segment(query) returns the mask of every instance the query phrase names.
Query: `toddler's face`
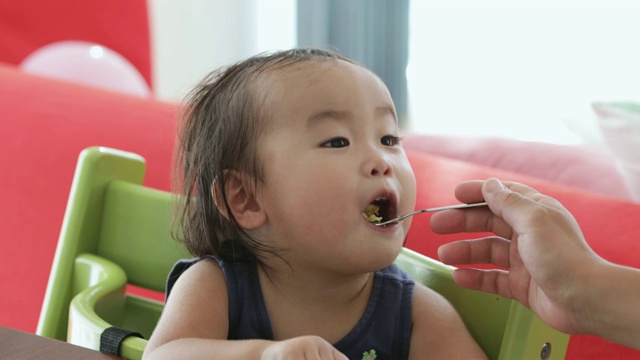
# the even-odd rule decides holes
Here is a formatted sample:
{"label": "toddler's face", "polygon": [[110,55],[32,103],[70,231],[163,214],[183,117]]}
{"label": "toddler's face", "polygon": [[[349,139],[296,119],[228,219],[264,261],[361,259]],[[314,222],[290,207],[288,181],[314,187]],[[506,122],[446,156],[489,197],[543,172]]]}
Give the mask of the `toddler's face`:
{"label": "toddler's face", "polygon": [[379,215],[385,219],[413,211],[415,203],[415,181],[412,169],[398,140],[399,133],[394,105],[383,82],[367,69],[342,61],[304,62],[270,75],[261,88],[265,98],[266,129],[259,142],[258,152],[265,171],[266,183],[258,194],[268,218],[263,234],[275,245],[289,249],[285,256],[292,265],[328,268],[341,272],[350,271],[370,271],[387,265],[395,259],[408,231],[410,221],[379,228],[365,219],[363,212],[374,201],[380,208]]}

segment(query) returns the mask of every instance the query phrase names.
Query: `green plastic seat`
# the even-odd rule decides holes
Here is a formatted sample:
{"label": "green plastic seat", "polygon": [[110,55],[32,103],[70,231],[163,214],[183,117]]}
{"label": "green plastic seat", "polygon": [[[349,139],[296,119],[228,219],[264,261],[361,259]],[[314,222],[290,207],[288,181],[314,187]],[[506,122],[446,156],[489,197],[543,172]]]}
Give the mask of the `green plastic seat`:
{"label": "green plastic seat", "polygon": [[[121,343],[119,355],[129,359],[140,359],[145,346],[162,312],[163,302],[129,292],[132,287],[164,292],[166,277],[177,259],[190,257],[187,251],[170,237],[173,194],[141,186],[145,170],[144,159],[135,154],[112,149],[94,147],[83,151],[79,158],[37,330],[37,334],[94,349],[100,349],[100,336],[105,329],[115,326],[140,333],[145,338],[129,337]],[[530,311],[517,302],[494,295],[463,289],[454,283],[450,274],[453,268],[404,248],[396,262],[418,281],[436,290],[448,299],[459,312],[472,335],[491,359],[564,359],[569,337],[546,326]]]}

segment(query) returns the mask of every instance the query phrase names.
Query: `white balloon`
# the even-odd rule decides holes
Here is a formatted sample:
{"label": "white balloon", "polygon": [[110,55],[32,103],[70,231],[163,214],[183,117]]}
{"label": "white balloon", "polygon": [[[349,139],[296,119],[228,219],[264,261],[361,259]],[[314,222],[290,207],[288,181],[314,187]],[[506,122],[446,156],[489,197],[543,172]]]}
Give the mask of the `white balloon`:
{"label": "white balloon", "polygon": [[36,50],[24,59],[19,66],[22,70],[26,72],[73,82],[141,97],[150,97],[151,91],[145,80],[135,67],[123,56],[105,46],[93,43],[81,41],[62,41],[49,44]]}

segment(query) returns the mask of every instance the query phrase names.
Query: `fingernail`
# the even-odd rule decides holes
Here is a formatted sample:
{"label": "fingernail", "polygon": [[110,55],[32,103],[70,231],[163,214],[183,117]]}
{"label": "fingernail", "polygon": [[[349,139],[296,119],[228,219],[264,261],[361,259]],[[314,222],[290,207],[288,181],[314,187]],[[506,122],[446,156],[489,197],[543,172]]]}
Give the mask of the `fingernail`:
{"label": "fingernail", "polygon": [[501,182],[497,179],[493,178],[489,178],[485,183],[485,190],[490,193],[496,192],[502,190],[506,189],[505,188]]}

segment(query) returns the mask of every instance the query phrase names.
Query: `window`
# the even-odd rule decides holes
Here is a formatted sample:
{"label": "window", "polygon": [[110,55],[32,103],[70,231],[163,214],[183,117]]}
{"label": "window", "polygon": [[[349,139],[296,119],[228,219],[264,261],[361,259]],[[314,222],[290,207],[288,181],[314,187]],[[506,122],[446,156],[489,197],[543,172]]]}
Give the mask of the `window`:
{"label": "window", "polygon": [[640,100],[640,51],[637,45],[640,40],[640,1],[504,1],[446,1],[412,0],[410,6],[410,53],[408,71],[410,129],[421,133],[484,136],[498,136],[559,143],[579,143],[585,139],[596,141],[597,131],[594,114],[590,107],[591,101]]}

